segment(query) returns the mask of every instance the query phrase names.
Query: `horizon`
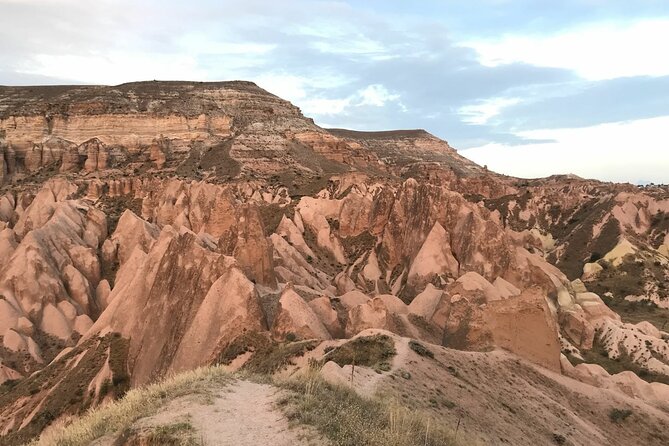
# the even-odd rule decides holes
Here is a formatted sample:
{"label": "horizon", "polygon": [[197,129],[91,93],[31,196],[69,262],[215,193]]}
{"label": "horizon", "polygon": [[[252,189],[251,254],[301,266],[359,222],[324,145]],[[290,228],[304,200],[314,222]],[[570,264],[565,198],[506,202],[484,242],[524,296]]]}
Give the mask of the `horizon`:
{"label": "horizon", "polygon": [[[477,0],[476,14],[454,2],[426,1],[418,12],[401,2],[372,1],[363,5],[351,2],[290,0],[280,6],[260,0],[238,4],[200,0],[184,5],[174,2],[98,2],[86,5],[74,0],[0,0],[0,36],[5,44],[0,54],[0,85],[114,85],[146,79],[177,78],[195,82],[222,79],[248,80],[297,106],[323,128],[338,127],[362,131],[421,128],[446,141],[467,158],[500,173],[529,179],[565,173],[604,181],[669,184],[669,62],[661,57],[661,42],[669,38],[669,5],[658,0],[599,2],[572,0],[555,5],[528,0],[517,1]],[[139,20],[151,12],[152,21]],[[18,31],[31,28],[30,37]]]}

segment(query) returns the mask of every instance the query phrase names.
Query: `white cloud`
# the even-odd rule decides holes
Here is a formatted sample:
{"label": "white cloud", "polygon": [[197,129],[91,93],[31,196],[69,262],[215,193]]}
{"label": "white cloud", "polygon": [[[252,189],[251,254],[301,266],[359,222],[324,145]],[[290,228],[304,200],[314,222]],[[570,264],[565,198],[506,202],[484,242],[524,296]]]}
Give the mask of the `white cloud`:
{"label": "white cloud", "polygon": [[598,125],[584,128],[539,130],[518,133],[525,138],[554,140],[556,142],[513,146],[494,143],[462,151],[463,155],[482,165],[486,165],[493,171],[521,177],[542,177],[560,173],[571,173],[587,178],[594,178],[611,181],[628,182],[649,181],[657,183],[669,183],[669,137],[666,129],[669,128],[669,116],[656,118]]}
{"label": "white cloud", "polygon": [[177,40],[179,46],[182,50],[197,54],[206,54],[229,55],[249,57],[250,56],[264,56],[276,48],[277,44],[266,44],[250,42],[222,42],[212,38],[204,34],[199,33],[185,35]]}
{"label": "white cloud", "polygon": [[298,101],[307,97],[308,79],[299,76],[287,74],[274,73],[266,74],[250,79],[256,82],[259,86],[272,93],[284,99],[291,101]]}
{"label": "white cloud", "polygon": [[302,101],[300,104],[303,113],[308,116],[313,115],[326,116],[337,115],[343,112],[346,108],[350,106],[351,102],[351,98],[346,98],[342,99],[317,99]]}
{"label": "white cloud", "polygon": [[507,98],[499,97],[482,100],[475,104],[464,106],[458,109],[458,114],[462,117],[462,121],[471,124],[484,125],[490,122],[491,119],[500,114],[503,108],[520,103],[520,98]]}
{"label": "white cloud", "polygon": [[526,63],[538,66],[571,69],[587,80],[602,80],[620,77],[648,75],[653,76],[669,75],[669,58],[665,57],[665,46],[669,39],[669,19],[646,19],[627,24],[612,23],[604,24],[595,24],[567,30],[551,36],[508,35],[499,40],[461,42],[461,46],[473,48],[478,52],[481,63],[487,66],[495,66],[516,62]]}
{"label": "white cloud", "polygon": [[385,55],[386,50],[381,44],[361,35],[347,39],[337,40],[331,39],[313,42],[311,46],[321,52],[327,54],[350,55],[361,55],[386,58],[390,56]]}
{"label": "white cloud", "polygon": [[0,4],[58,4],[72,4],[77,2],[79,0],[0,0]]}
{"label": "white cloud", "polygon": [[388,102],[397,101],[400,97],[400,95],[389,92],[385,86],[378,84],[372,84],[363,89],[358,91],[357,95],[360,97],[360,101],[357,105],[363,106],[364,105],[369,105],[379,107],[383,107]]}
{"label": "white cloud", "polygon": [[180,55],[155,54],[149,58],[140,53],[118,52],[113,52],[103,55],[60,55],[38,54],[24,64],[18,71],[26,74],[38,75],[46,73],[55,78],[72,79],[80,82],[96,84],[119,84],[125,82],[144,80],[178,80],[182,79],[197,80],[207,80],[207,73],[198,68],[196,60],[192,56]]}
{"label": "white cloud", "polygon": [[[324,98],[308,94],[307,91],[324,89],[322,85],[314,85],[313,80],[291,76],[271,76],[259,79],[259,85],[275,93],[284,91],[284,95],[278,94],[284,98],[289,99],[299,105],[305,115],[317,117],[330,117],[336,115],[356,113],[354,108],[366,106],[377,107],[383,107],[391,102],[397,103],[401,110],[406,111],[406,107],[399,101],[400,95],[389,91],[385,86],[378,84],[372,84],[344,98]],[[329,82],[325,78],[323,82]]]}

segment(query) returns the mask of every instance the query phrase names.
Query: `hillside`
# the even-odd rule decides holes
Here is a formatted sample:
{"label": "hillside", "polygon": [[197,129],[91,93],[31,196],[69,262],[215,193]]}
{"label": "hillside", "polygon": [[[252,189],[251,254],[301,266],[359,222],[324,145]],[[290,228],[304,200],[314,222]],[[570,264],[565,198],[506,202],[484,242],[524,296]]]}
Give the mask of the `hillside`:
{"label": "hillside", "polygon": [[[601,390],[535,366],[501,351],[490,354],[463,352],[399,337],[387,331],[367,330],[348,341],[279,343],[271,356],[257,353],[246,359],[243,365],[223,365],[187,372],[139,391],[133,391],[120,401],[65,425],[49,429],[38,444],[99,445],[119,444],[119,439],[135,444],[233,445],[253,445],[271,441],[276,444],[389,445],[528,444],[650,444],[666,442],[667,415],[651,405],[613,390]],[[352,363],[356,354],[360,362],[353,368]]]}
{"label": "hillside", "polygon": [[[423,409],[452,428],[457,422],[454,411],[430,407],[432,395],[415,396],[426,386],[464,410],[458,413],[469,437],[485,443],[542,444],[559,434],[562,444],[627,444],[643,436],[645,444],[664,444],[669,395],[669,190],[559,176],[528,180],[499,175],[464,158],[446,142],[422,130],[367,132],[320,128],[293,105],[246,81],[216,83],[150,82],[116,86],[0,87],[0,433],[5,444],[19,444],[37,437],[47,426],[118,399],[131,390],[186,371],[222,363],[267,375],[281,375],[285,365],[267,370],[257,365],[309,344],[326,380],[347,375],[323,358],[325,350],[371,329],[387,332],[401,351],[411,340],[427,345],[438,360],[420,380],[403,380],[400,368],[415,376],[423,359],[398,355],[400,362],[365,376],[361,395],[414,395]],[[610,424],[610,410],[632,410],[634,422]],[[354,360],[361,366],[369,352]],[[511,389],[502,395],[498,383]]]}

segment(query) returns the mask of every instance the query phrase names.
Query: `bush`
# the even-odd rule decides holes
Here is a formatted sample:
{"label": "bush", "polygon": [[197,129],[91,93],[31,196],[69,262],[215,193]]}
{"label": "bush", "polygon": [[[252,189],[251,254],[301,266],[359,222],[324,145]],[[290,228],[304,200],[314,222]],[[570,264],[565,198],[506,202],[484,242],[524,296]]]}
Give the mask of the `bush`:
{"label": "bush", "polygon": [[111,381],[109,379],[105,379],[107,380],[104,380],[100,387],[100,396],[103,397],[108,393],[111,385]]}
{"label": "bush", "polygon": [[602,254],[599,252],[595,252],[592,252],[588,263],[594,263],[603,258]]}
{"label": "bush", "polygon": [[409,347],[415,352],[419,355],[423,357],[434,358],[434,356],[433,352],[423,345],[416,341],[412,340],[409,343]]}
{"label": "bush", "polygon": [[312,350],[321,342],[316,340],[303,341],[277,344],[278,343],[272,343],[255,351],[252,357],[246,362],[242,368],[245,371],[262,375],[271,375],[291,364],[294,358],[303,356],[307,352]]}
{"label": "bush", "polygon": [[122,373],[120,374],[115,374],[112,378],[112,385],[116,387],[121,386],[130,382],[130,376],[126,373]]}
{"label": "bush", "polygon": [[609,416],[611,422],[615,423],[619,423],[626,420],[628,417],[632,415],[632,411],[628,409],[619,409],[615,408],[610,411]]}
{"label": "bush", "polygon": [[563,435],[556,433],[553,434],[553,439],[554,443],[558,445],[562,445],[566,444],[566,439]]}
{"label": "bush", "polygon": [[392,365],[390,363],[386,362],[382,362],[375,367],[375,371],[376,369],[377,373],[386,372],[390,371],[392,369]]}
{"label": "bush", "polygon": [[375,335],[373,336],[359,337],[347,342],[331,351],[324,356],[324,362],[333,361],[341,367],[349,365],[363,366],[377,368],[384,363],[389,363],[389,360],[397,354],[394,345],[394,341],[389,336],[383,335]]}

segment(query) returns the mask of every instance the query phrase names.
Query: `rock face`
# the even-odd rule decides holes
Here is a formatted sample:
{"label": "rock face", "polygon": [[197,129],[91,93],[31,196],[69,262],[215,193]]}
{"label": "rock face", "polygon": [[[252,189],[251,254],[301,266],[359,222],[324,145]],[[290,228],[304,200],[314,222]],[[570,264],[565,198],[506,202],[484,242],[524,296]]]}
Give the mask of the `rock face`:
{"label": "rock face", "polygon": [[518,355],[529,359],[545,367],[560,372],[560,353],[561,349],[558,337],[558,325],[551,313],[548,304],[540,291],[529,289],[519,296],[493,302],[485,309],[483,318],[492,335],[493,343]]}
{"label": "rock face", "polygon": [[448,234],[440,224],[436,222],[424,242],[420,250],[417,254],[408,273],[408,283],[415,287],[421,287],[426,283],[431,282],[436,279],[440,280],[444,277],[457,277],[459,270],[459,264],[452,254],[450,242],[448,239]]}
{"label": "rock face", "polygon": [[330,339],[330,334],[314,311],[299,295],[289,288],[283,292],[279,301],[279,309],[272,328],[273,333],[278,336],[284,338],[289,335],[295,336],[304,339]]}
{"label": "rock face", "polygon": [[11,329],[22,333],[28,346],[34,344],[35,348],[29,349],[33,360],[23,364],[18,368],[23,372],[33,371],[43,360],[37,352],[39,347],[45,348],[49,337],[62,347],[71,342],[73,335],[81,336],[87,327],[82,317],[96,317],[99,312],[93,293],[101,275],[97,249],[108,233],[103,213],[86,203],[67,199],[71,190],[67,183],[55,181],[46,184],[25,210],[12,229],[3,230],[4,252],[8,255],[0,260],[0,302],[3,309],[2,324],[3,333]]}
{"label": "rock face", "polygon": [[258,296],[253,286],[239,269],[234,259],[213,251],[200,241],[197,235],[189,231],[179,232],[167,225],[147,253],[137,246],[118,271],[113,289],[108,299],[110,303],[88,332],[86,338],[114,331],[129,339],[129,364],[133,384],[144,384],[168,372],[182,370],[215,361],[218,353],[232,335],[244,330],[262,330],[265,326],[264,317],[259,307]]}
{"label": "rock face", "polygon": [[[0,314],[0,380],[19,380],[15,391],[0,394],[0,431],[16,445],[32,437],[45,427],[42,408],[55,418],[119,395],[127,388],[151,382],[167,374],[225,360],[230,351],[255,351],[257,338],[278,344],[311,339],[331,340],[380,329],[452,349],[488,352],[495,349],[593,385],[657,403],[665,393],[654,383],[639,382],[635,375],[603,372],[587,361],[598,358],[612,372],[627,368],[654,382],[669,378],[669,335],[665,330],[669,260],[669,190],[660,187],[644,189],[561,176],[529,181],[500,176],[463,158],[448,144],[423,131],[359,132],[320,129],[295,107],[250,83],[173,83],[151,82],[108,87],[0,87]],[[63,408],[60,396],[72,391],[77,382],[88,397]],[[35,382],[45,391],[29,394]],[[106,380],[120,384],[112,392]]]}

